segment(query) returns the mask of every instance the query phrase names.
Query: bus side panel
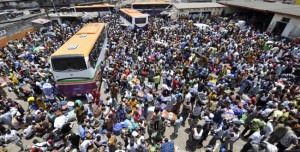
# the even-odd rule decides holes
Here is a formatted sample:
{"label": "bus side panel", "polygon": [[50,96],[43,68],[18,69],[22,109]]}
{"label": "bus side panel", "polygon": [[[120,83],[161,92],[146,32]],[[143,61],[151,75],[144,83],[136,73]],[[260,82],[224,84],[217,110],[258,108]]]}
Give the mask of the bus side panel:
{"label": "bus side panel", "polygon": [[83,96],[84,95],[87,93],[89,93],[97,89],[97,87],[96,82],[89,82],[91,83],[77,84],[59,84],[57,85],[58,89],[62,92],[61,93],[67,97]]}

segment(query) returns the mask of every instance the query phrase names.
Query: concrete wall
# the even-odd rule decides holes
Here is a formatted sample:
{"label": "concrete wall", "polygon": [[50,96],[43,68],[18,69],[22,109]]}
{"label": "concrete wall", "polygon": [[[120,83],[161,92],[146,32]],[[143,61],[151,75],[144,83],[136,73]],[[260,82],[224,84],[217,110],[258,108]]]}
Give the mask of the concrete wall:
{"label": "concrete wall", "polygon": [[268,32],[272,32],[273,31],[275,27],[277,22],[282,20],[283,17],[287,18],[291,19],[290,20],[285,28],[281,34],[281,36],[287,37],[289,38],[300,37],[300,17],[295,17],[286,15],[276,14],[275,14],[272,19],[267,29]]}

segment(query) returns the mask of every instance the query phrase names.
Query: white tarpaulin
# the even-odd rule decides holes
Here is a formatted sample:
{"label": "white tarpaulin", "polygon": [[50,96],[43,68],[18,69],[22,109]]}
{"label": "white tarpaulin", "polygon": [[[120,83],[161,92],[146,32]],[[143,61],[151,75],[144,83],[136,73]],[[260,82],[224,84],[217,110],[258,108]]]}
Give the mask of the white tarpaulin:
{"label": "white tarpaulin", "polygon": [[50,22],[50,20],[39,18],[40,19],[36,19],[30,22],[33,22],[31,23],[41,24],[42,25]]}

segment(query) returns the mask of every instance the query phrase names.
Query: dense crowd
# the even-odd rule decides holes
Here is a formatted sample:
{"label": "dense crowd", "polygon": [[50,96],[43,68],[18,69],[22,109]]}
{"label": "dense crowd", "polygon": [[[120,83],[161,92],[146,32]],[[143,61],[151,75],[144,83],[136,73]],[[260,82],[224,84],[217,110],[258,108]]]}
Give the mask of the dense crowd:
{"label": "dense crowd", "polygon": [[[124,151],[133,152],[156,151],[168,152],[175,151],[176,144],[165,136],[165,131],[170,127],[174,128],[172,136],[176,137],[181,126],[188,128],[189,140],[186,151],[195,151],[202,147],[207,151],[213,151],[217,142],[221,142],[220,151],[234,151],[234,143],[238,140],[246,140],[245,144],[240,151],[247,152],[270,152],[295,151],[299,150],[300,116],[299,108],[300,98],[298,78],[295,72],[299,66],[300,48],[285,39],[276,38],[272,35],[256,30],[252,26],[240,27],[234,23],[238,21],[223,17],[215,17],[200,21],[210,26],[212,30],[202,30],[193,24],[193,20],[183,18],[176,20],[156,18],[150,18],[149,24],[146,29],[133,29],[123,26],[118,20],[118,14],[99,18],[98,21],[107,23],[108,29],[108,57],[103,61],[102,92],[96,91],[86,94],[86,100],[78,100],[66,99],[57,89],[49,68],[49,56],[82,27],[85,23],[66,23],[62,25],[56,24],[49,26],[46,33],[37,32],[29,33],[22,39],[9,42],[8,46],[1,49],[0,72],[6,82],[6,89],[16,94],[19,100],[14,100],[8,97],[1,90],[0,142],[4,149],[6,144],[13,143],[22,149],[26,149],[21,139],[30,139],[36,137],[33,142],[28,148],[33,152],[39,152],[63,149],[67,151]],[[28,104],[28,108],[21,107],[20,100],[23,100]],[[78,125],[78,130],[73,128]],[[204,140],[207,144],[203,146]]]}

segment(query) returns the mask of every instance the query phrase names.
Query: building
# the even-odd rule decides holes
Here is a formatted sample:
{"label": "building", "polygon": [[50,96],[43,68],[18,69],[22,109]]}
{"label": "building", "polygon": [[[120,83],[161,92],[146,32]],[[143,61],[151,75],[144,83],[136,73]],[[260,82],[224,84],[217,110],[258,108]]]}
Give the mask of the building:
{"label": "building", "polygon": [[34,1],[18,0],[0,0],[0,10],[16,9],[34,8],[38,8],[39,6],[39,4],[38,3]]}
{"label": "building", "polygon": [[106,2],[111,2],[108,0],[34,0],[38,2],[41,7],[53,7],[53,5],[56,7],[65,7],[77,5],[81,4],[85,4],[87,5]]}
{"label": "building", "polygon": [[201,16],[217,15],[221,15],[223,11],[226,6],[216,3],[174,3],[172,12],[175,12],[172,14],[177,16],[175,17],[186,16],[191,16],[197,18]]}
{"label": "building", "polygon": [[[236,1],[222,1],[218,3],[228,6],[229,11],[225,12],[242,12],[248,14],[249,23],[255,20],[258,26],[263,26],[265,31],[272,33],[280,36],[293,39],[293,38],[300,37],[300,5],[291,5],[279,3],[273,3],[258,1],[240,1],[234,0]],[[255,14],[255,16],[252,15]]]}
{"label": "building", "polygon": [[30,32],[34,31],[34,28],[31,22],[31,21],[42,17],[43,19],[46,15],[43,11],[42,13],[32,14],[25,15],[12,19],[0,22],[0,48],[6,45],[8,41],[18,39],[25,36],[24,35],[28,32]]}

